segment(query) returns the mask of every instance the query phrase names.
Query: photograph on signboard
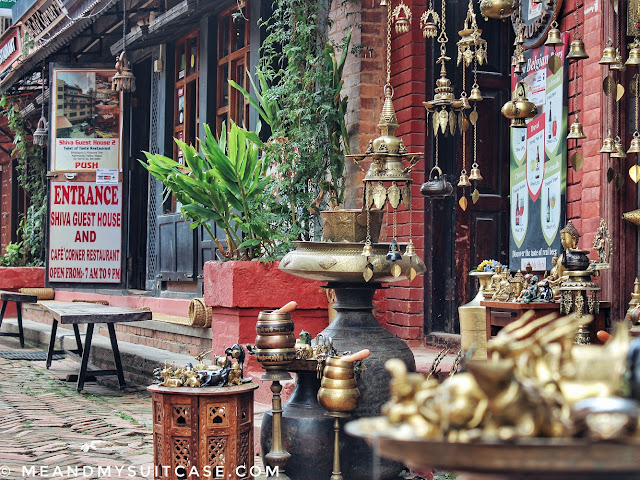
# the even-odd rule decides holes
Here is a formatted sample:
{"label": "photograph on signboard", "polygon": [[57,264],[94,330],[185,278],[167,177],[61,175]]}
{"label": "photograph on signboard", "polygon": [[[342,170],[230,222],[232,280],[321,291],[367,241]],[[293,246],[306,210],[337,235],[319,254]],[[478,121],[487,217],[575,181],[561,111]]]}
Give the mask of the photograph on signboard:
{"label": "photograph on signboard", "polygon": [[52,135],[52,171],[94,171],[98,169],[121,169],[121,140],[122,124],[121,105],[122,95],[112,90],[111,79],[116,72],[112,70],[53,68],[53,82],[56,100],[52,108],[51,129]]}

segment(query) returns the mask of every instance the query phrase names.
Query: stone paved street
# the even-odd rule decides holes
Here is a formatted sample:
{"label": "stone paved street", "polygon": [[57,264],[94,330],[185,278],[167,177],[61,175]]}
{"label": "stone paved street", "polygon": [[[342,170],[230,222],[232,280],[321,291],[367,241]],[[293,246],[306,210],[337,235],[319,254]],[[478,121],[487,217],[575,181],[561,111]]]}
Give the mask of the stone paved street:
{"label": "stone paved street", "polygon": [[[117,478],[152,478],[153,455],[150,396],[142,387],[127,388],[123,391],[96,384],[88,384],[82,395],[76,392],[75,383],[63,381],[69,373],[77,373],[78,363],[70,358],[54,362],[50,370],[45,369],[44,361],[7,360],[0,358],[0,430],[2,437],[0,444],[0,474],[9,479],[76,478],[98,479]],[[19,350],[16,339],[2,338],[0,342],[0,350]]]}

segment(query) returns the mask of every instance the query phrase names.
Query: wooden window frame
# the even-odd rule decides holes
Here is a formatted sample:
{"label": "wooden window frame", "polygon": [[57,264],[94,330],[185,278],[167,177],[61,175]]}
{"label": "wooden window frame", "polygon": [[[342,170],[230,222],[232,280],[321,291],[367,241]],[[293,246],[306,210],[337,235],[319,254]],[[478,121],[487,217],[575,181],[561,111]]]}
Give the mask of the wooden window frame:
{"label": "wooden window frame", "polygon": [[[173,136],[197,147],[197,139],[199,124],[199,98],[200,50],[200,30],[196,29],[176,41],[174,50],[175,60],[175,73],[173,94],[174,98]],[[194,37],[196,41],[196,56],[192,72],[189,73],[189,48]],[[174,158],[177,162],[182,160],[180,150],[174,142]],[[183,118],[180,122],[179,98],[183,98]],[[195,98],[194,106],[195,112],[191,111],[192,107],[188,103],[188,99],[192,94]],[[180,59],[183,52],[185,60],[184,72],[181,69]],[[183,95],[178,95],[181,90]]]}

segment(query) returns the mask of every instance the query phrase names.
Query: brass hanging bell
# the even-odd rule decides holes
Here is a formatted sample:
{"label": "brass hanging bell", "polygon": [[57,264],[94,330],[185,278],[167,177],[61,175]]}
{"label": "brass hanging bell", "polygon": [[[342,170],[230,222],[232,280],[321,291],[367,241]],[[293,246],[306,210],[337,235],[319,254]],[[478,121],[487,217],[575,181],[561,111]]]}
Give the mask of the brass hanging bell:
{"label": "brass hanging bell", "polygon": [[567,139],[583,139],[587,138],[585,134],[584,133],[582,124],[579,122],[577,116],[576,118],[570,127],[570,130],[568,136],[567,134]]}
{"label": "brass hanging bell", "polygon": [[461,107],[460,108],[465,110],[471,108],[471,106],[469,102],[469,98],[465,95],[462,95],[460,98]]}
{"label": "brass hanging bell", "polygon": [[380,2],[380,6],[383,7],[387,7],[388,5],[387,0],[381,0]]}
{"label": "brass hanging bell", "polygon": [[598,64],[605,65],[611,65],[616,63],[616,51],[614,47],[610,45],[610,46],[605,47],[603,50],[603,54],[601,59]]}
{"label": "brass hanging bell", "polygon": [[416,252],[415,247],[411,239],[410,239],[408,244],[405,250],[405,256],[410,257],[412,257],[416,255]]}
{"label": "brass hanging bell", "polygon": [[484,179],[480,173],[480,170],[476,163],[472,167],[470,174],[469,179],[473,181],[480,181]]}
{"label": "brass hanging bell", "polygon": [[639,153],[640,153],[640,134],[637,130],[633,135],[633,139],[631,140],[630,147],[627,151],[628,154]]}
{"label": "brass hanging bell", "polygon": [[33,144],[43,146],[47,144],[48,137],[48,131],[46,119],[43,115],[39,120],[37,127],[33,134]]}
{"label": "brass hanging bell", "polygon": [[620,137],[616,136],[614,143],[614,148],[615,150],[610,155],[611,158],[626,158],[626,153],[624,150]]}
{"label": "brass hanging bell", "polygon": [[370,242],[366,242],[364,246],[363,251],[361,255],[368,258],[369,256],[370,258],[373,254],[373,250],[372,245]]}
{"label": "brass hanging bell", "polygon": [[613,138],[612,138],[609,133],[608,135],[603,141],[602,147],[601,148],[599,152],[602,153],[614,153],[616,150]]}
{"label": "brass hanging bell", "polygon": [[630,46],[629,56],[625,64],[628,65],[640,65],[640,43],[634,41]]}
{"label": "brass hanging bell", "polygon": [[467,174],[465,170],[463,170],[460,175],[458,184],[456,185],[459,187],[467,187],[471,186],[471,183]]}
{"label": "brass hanging bell", "polygon": [[389,247],[389,251],[386,256],[386,260],[394,262],[402,259],[402,257],[399,251],[398,245],[396,239],[393,239]]}
{"label": "brass hanging bell", "polygon": [[615,61],[614,63],[610,65],[610,69],[615,70],[623,71],[627,69],[626,68],[619,50],[617,48],[616,50],[616,54]]}
{"label": "brass hanging bell", "polygon": [[517,63],[523,65],[527,63],[527,61],[523,51],[521,51],[517,57]]}
{"label": "brass hanging bell", "polygon": [[571,60],[575,60],[588,59],[589,57],[585,49],[584,41],[580,38],[575,38],[570,45],[570,50],[567,55],[567,59]]}
{"label": "brass hanging bell", "polygon": [[[514,67],[514,73],[518,74],[516,75],[521,75],[523,72],[523,64],[516,62],[516,63]],[[515,57],[514,58],[515,60]]]}
{"label": "brass hanging bell", "polygon": [[554,47],[558,46],[562,46],[564,43],[561,37],[561,33],[556,22],[555,21],[551,24],[551,28],[548,32],[547,40],[545,41],[545,45]]}
{"label": "brass hanging bell", "polygon": [[477,102],[483,100],[478,84],[474,84],[470,92],[469,99],[469,100]]}

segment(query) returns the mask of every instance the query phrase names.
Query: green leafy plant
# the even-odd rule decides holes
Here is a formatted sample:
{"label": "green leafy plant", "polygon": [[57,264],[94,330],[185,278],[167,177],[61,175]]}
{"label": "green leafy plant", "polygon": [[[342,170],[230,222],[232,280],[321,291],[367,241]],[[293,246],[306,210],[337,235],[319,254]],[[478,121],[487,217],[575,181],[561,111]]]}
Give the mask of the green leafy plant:
{"label": "green leafy plant", "polygon": [[44,264],[45,240],[44,236],[47,198],[46,193],[46,157],[42,148],[34,145],[28,137],[29,133],[24,120],[20,114],[21,105],[14,98],[3,95],[0,101],[0,111],[8,120],[8,126],[14,137],[14,148],[11,156],[17,160],[17,184],[25,190],[28,203],[26,213],[21,216],[17,235],[19,241],[6,246],[6,254],[0,259],[0,263],[5,266],[40,266]]}
{"label": "green leafy plant", "polygon": [[329,17],[322,3],[309,0],[293,2],[286,0],[273,0],[273,14],[261,24],[266,28],[267,36],[261,47],[261,59],[256,71],[257,83],[250,77],[251,94],[234,82],[229,83],[242,93],[256,109],[262,121],[270,127],[270,137],[264,145],[265,156],[277,182],[271,185],[271,203],[266,207],[286,221],[290,232],[298,238],[307,239],[315,224],[313,216],[323,206],[336,207],[344,201],[344,154],[349,153],[348,136],[345,121],[348,99],[341,96],[343,71],[349,49],[351,37],[350,31],[340,46],[342,53],[338,59],[335,48],[328,40]]}
{"label": "green leafy plant", "polygon": [[[268,222],[267,217],[260,212],[265,192],[270,180],[259,152],[260,141],[257,133],[244,130],[231,121],[229,129],[223,124],[220,137],[216,139],[209,126],[204,124],[205,138],[200,142],[201,154],[193,146],[176,139],[177,144],[184,154],[184,165],[164,156],[145,152],[147,162],[141,162],[153,176],[163,183],[168,193],[172,193],[181,205],[181,212],[185,218],[192,221],[191,229],[201,226],[207,231],[218,247],[222,258],[247,260],[272,254],[278,240],[284,238]],[[217,238],[211,227],[211,221],[224,232],[224,238]]]}

